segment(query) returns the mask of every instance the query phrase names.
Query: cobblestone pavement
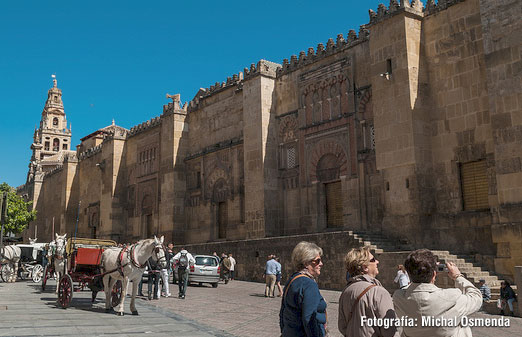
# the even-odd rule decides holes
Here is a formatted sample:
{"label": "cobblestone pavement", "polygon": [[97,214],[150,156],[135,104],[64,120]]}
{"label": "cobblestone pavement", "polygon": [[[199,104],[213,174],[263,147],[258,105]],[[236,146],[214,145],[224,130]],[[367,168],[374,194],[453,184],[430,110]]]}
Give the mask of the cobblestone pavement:
{"label": "cobblestone pavement", "polygon": [[[91,307],[90,302],[90,292],[75,293],[71,308],[64,310],[56,307],[53,283],[45,293],[40,293],[39,286],[26,282],[19,282],[15,284],[0,283],[0,336],[131,336],[145,333],[151,336],[229,336],[276,337],[280,336],[278,321],[280,298],[267,298],[263,296],[264,284],[239,281],[232,281],[227,285],[220,283],[217,289],[206,285],[198,285],[190,286],[185,300],[177,299],[177,285],[170,285],[173,297],[149,301],[143,297],[136,301],[140,316],[130,316],[129,299],[126,300],[126,316],[120,317],[102,312],[104,307],[101,293],[97,303]],[[493,336],[497,337],[522,336],[522,318],[510,318],[510,328],[473,328],[473,336],[478,337]],[[328,318],[331,325],[330,329],[332,337],[341,337],[337,329],[338,291],[320,290],[328,305]],[[472,317],[499,317],[483,314],[476,314]]]}
{"label": "cobblestone pavement", "polygon": [[[158,306],[180,315],[216,328],[224,330],[236,336],[253,337],[269,336],[280,337],[279,324],[279,313],[281,298],[264,298],[264,284],[240,281],[235,280],[226,285],[221,282],[216,290],[208,285],[199,286],[197,285],[188,287],[186,299],[182,300],[177,298],[162,298],[157,301],[149,301],[153,305]],[[473,336],[477,337],[496,336],[494,337],[522,336],[522,318],[515,318],[509,317],[511,327],[507,328],[472,328]],[[330,324],[330,337],[342,337],[337,328],[339,291],[320,290],[327,303],[328,320]],[[501,317],[478,313],[470,317]],[[178,289],[176,285],[171,285],[171,294],[176,295]]]}
{"label": "cobblestone pavement", "polygon": [[137,308],[140,316],[131,316],[129,307],[130,299],[126,300],[126,315],[122,317],[106,313],[101,293],[97,294],[99,299],[95,304],[91,305],[90,292],[86,291],[74,293],[71,305],[67,310],[56,307],[55,282],[50,280],[45,292],[40,292],[40,285],[30,282],[0,283],[0,336],[139,336],[145,334],[151,336],[167,336],[230,337],[230,334],[180,316],[142,300],[137,300]]}

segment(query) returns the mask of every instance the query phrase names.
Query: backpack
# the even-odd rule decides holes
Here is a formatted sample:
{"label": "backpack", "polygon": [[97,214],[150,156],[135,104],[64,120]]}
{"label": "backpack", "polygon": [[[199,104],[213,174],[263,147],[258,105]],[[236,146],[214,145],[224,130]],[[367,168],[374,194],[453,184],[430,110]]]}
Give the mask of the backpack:
{"label": "backpack", "polygon": [[186,253],[182,253],[179,259],[178,264],[178,268],[182,269],[186,269],[188,265],[188,260],[187,255]]}

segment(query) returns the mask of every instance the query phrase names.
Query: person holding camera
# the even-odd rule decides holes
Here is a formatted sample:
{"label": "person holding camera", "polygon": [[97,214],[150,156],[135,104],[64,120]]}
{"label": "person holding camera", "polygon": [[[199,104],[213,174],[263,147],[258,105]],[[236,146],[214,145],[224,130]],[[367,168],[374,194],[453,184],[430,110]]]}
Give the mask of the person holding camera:
{"label": "person holding camera", "polygon": [[[482,294],[476,287],[461,274],[457,266],[451,262],[446,263],[448,275],[455,283],[455,288],[443,289],[439,288],[434,284],[437,276],[437,260],[434,254],[428,249],[421,249],[411,252],[408,256],[404,264],[406,270],[412,282],[408,288],[396,290],[393,297],[397,317],[406,316],[418,320],[416,325],[403,327],[403,334],[409,336],[472,336],[471,328],[460,324],[461,318],[478,311],[482,304]],[[435,321],[444,321],[446,324],[430,324]],[[456,322],[455,326],[451,325]]]}

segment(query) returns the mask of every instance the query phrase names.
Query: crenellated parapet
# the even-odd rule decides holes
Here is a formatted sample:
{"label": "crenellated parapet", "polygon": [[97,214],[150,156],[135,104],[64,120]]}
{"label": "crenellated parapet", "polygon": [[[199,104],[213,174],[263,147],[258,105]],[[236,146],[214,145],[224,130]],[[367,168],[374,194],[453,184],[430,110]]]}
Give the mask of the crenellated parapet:
{"label": "crenellated parapet", "polygon": [[103,143],[100,144],[94,147],[90,148],[83,152],[79,154],[78,155],[78,160],[81,161],[85,159],[89,158],[99,153],[101,153],[103,147]]}
{"label": "crenellated parapet", "polygon": [[132,137],[138,134],[155,127],[161,125],[161,118],[159,117],[155,117],[151,119],[138,125],[131,128],[128,134],[128,137]]}
{"label": "crenellated parapet", "polygon": [[277,77],[286,74],[309,64],[313,63],[337,53],[344,49],[349,48],[368,40],[369,36],[369,31],[365,25],[360,26],[359,35],[354,30],[350,30],[346,36],[346,39],[342,34],[338,34],[335,41],[331,38],[327,41],[326,46],[322,43],[318,44],[315,50],[312,47],[308,48],[307,52],[301,51],[298,56],[293,54],[290,59],[284,59],[281,68],[277,69]]}
{"label": "crenellated parapet", "polygon": [[72,152],[69,152],[65,153],[63,160],[64,163],[77,163],[78,161],[78,157],[76,152],[70,151]]}
{"label": "crenellated parapet", "polygon": [[200,101],[205,98],[213,95],[235,86],[237,91],[242,89],[242,82],[244,78],[244,74],[241,72],[228,77],[226,81],[221,82],[217,82],[213,85],[207,88],[200,88],[198,92],[194,97],[188,104],[188,107],[184,106],[185,112],[193,111],[198,109]]}
{"label": "crenellated parapet", "polygon": [[406,12],[415,14],[423,17],[423,3],[419,0],[391,0],[388,8],[382,3],[378,5],[377,12],[371,9],[369,11],[369,15],[370,19],[369,26],[385,20],[398,14]]}
{"label": "crenellated parapet", "polygon": [[245,80],[247,80],[260,75],[266,76],[274,78],[276,77],[278,69],[281,69],[281,65],[277,63],[272,62],[262,59],[256,64],[251,63],[250,68],[244,68],[244,72]]}
{"label": "crenellated parapet", "polygon": [[47,172],[45,172],[44,177],[49,177],[59,172],[63,171],[63,164],[59,164],[61,165],[58,165],[54,168],[51,170]]}
{"label": "crenellated parapet", "polygon": [[444,10],[451,6],[465,1],[466,0],[440,0],[436,3],[435,4],[435,0],[426,0],[426,4],[424,8],[424,12],[426,16],[434,14],[442,10]]}

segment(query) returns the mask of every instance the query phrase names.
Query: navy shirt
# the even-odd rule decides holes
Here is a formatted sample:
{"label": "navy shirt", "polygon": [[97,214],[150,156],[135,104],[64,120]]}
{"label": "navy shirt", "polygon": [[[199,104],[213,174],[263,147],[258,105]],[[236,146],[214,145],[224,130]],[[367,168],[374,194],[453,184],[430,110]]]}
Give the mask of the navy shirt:
{"label": "navy shirt", "polygon": [[[306,276],[295,279],[287,291],[288,282],[286,286],[280,312],[280,324],[281,332],[283,337],[291,337],[306,336],[321,337],[325,336],[326,312],[326,303],[320,293],[317,283],[312,279]],[[289,282],[298,274],[297,272],[290,278]]]}

